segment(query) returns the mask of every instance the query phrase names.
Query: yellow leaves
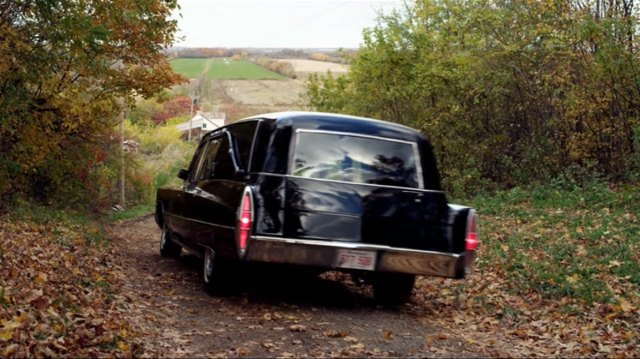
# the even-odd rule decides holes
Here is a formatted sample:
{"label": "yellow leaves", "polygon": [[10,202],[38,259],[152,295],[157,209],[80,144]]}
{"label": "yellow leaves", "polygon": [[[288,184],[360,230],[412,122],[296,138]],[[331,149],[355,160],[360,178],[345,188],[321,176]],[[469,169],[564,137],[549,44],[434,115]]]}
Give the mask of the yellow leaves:
{"label": "yellow leaves", "polygon": [[4,287],[0,286],[0,305],[6,305],[10,304],[10,298],[6,291],[6,290]]}
{"label": "yellow leaves", "polygon": [[[117,283],[116,275],[118,271],[113,265],[105,266],[104,258],[113,263],[110,252],[86,242],[72,242],[65,239],[81,237],[78,233],[83,227],[74,228],[52,219],[44,224],[37,224],[28,220],[12,221],[3,216],[0,220],[0,232],[3,238],[0,263],[0,357],[11,356],[37,356],[54,357],[72,353],[76,356],[131,356],[131,342],[136,336],[132,329],[118,317],[120,308],[124,308],[121,297],[108,292],[96,284],[96,279],[112,284]],[[100,347],[99,343],[110,345]]]}
{"label": "yellow leaves", "polygon": [[574,274],[570,276],[566,276],[567,283],[568,282],[572,284],[576,284],[580,279],[580,275],[578,273],[574,273]]}
{"label": "yellow leaves", "polygon": [[15,328],[3,328],[1,329],[0,330],[0,340],[4,340],[6,341],[10,340],[13,336],[13,329]]}
{"label": "yellow leaves", "polygon": [[472,345],[476,345],[480,344],[479,342],[474,339],[470,338],[466,338],[465,340],[468,344]]}
{"label": "yellow leaves", "polygon": [[48,278],[47,274],[43,272],[39,272],[34,279],[34,284],[37,286],[41,286],[47,282]]}
{"label": "yellow leaves", "polygon": [[131,349],[128,343],[122,341],[118,341],[117,344],[117,348],[126,354],[130,354],[131,350]]}
{"label": "yellow leaves", "polygon": [[14,316],[9,320],[5,319],[0,321],[0,340],[9,340],[12,338],[14,330],[21,327],[28,319],[28,316],[26,312],[21,312],[18,316]]}
{"label": "yellow leaves", "polygon": [[635,309],[630,303],[630,302],[625,299],[621,297],[616,297],[617,300],[619,304],[619,308],[622,312],[626,313],[630,313],[631,312]]}

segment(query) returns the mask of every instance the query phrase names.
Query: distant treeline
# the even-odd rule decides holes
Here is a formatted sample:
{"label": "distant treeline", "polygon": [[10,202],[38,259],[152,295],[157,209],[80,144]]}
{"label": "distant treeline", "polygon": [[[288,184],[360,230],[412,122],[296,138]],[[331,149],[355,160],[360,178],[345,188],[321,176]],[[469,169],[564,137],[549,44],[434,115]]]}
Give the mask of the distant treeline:
{"label": "distant treeline", "polygon": [[350,56],[354,54],[356,50],[344,49],[331,50],[315,49],[276,49],[234,48],[172,48],[165,51],[170,58],[208,58],[215,57],[228,58],[232,57],[241,58],[259,58],[282,59],[306,59],[339,63],[348,63]]}

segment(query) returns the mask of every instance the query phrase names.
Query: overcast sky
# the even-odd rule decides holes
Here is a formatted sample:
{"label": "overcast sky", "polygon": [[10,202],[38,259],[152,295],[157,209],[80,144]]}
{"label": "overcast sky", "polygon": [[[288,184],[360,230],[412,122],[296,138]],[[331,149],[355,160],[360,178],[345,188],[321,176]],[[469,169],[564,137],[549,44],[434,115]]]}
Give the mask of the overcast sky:
{"label": "overcast sky", "polygon": [[179,35],[185,39],[176,41],[175,46],[198,47],[276,47],[299,48],[356,48],[362,42],[362,28],[375,26],[377,11],[389,12],[402,6],[404,0],[387,0],[381,1],[359,0],[342,1],[334,0],[179,0],[181,17],[174,15],[179,22]]}

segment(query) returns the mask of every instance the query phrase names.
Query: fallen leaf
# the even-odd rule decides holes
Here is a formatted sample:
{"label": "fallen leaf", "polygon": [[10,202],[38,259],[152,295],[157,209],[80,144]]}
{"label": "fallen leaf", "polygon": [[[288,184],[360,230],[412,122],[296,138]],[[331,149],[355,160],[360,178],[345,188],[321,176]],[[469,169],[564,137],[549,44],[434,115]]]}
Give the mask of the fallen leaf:
{"label": "fallen leaf", "polygon": [[632,305],[625,299],[620,297],[617,298],[617,299],[620,305],[621,310],[626,313],[630,312],[634,309]]}
{"label": "fallen leaf", "polygon": [[13,338],[13,329],[5,329],[7,328],[0,330],[0,340],[4,340],[7,341]]}
{"label": "fallen leaf", "polygon": [[566,279],[568,283],[574,284],[580,279],[580,275],[576,273],[574,273],[574,274],[570,276],[566,276]]}
{"label": "fallen leaf", "polygon": [[39,286],[47,282],[48,278],[47,274],[43,272],[39,272],[37,276],[35,277],[34,282],[35,284]]}
{"label": "fallen leaf", "polygon": [[296,324],[294,325],[292,325],[288,328],[293,332],[302,332],[306,331],[306,327],[302,325]]}
{"label": "fallen leaf", "polygon": [[330,330],[329,330],[322,333],[326,336],[332,338],[342,338],[347,336],[349,334],[346,332],[342,331]]}
{"label": "fallen leaf", "polygon": [[10,344],[3,350],[2,355],[4,357],[8,357],[14,353],[18,349],[18,345],[16,344]]}

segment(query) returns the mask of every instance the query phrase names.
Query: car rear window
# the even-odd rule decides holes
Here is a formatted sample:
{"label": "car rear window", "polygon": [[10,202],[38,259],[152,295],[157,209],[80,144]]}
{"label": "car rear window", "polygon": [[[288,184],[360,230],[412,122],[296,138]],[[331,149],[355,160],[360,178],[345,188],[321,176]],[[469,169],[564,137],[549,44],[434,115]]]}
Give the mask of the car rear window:
{"label": "car rear window", "polygon": [[299,131],[297,135],[296,148],[294,154],[292,176],[358,183],[416,188],[421,188],[417,167],[417,152],[415,143],[397,140],[330,132],[315,132]]}

